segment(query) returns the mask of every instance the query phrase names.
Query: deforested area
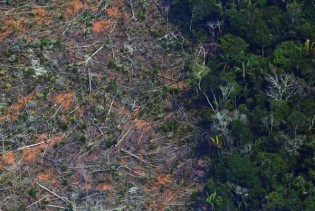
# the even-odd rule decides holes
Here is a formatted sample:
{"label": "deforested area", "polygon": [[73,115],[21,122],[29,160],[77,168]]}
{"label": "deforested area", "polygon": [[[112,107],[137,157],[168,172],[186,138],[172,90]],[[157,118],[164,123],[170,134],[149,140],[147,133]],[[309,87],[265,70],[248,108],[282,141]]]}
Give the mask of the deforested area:
{"label": "deforested area", "polygon": [[191,144],[198,132],[192,123],[192,116],[186,113],[179,99],[187,87],[184,81],[185,75],[182,70],[188,57],[187,46],[188,41],[175,26],[168,22],[160,1],[128,1],[120,0],[82,1],[78,0],[62,1],[8,1],[0,3],[0,87],[1,91],[0,110],[0,128],[1,148],[0,171],[0,210],[7,210],[120,210],[162,210],[167,208],[182,209],[188,206],[191,193],[201,187],[195,180],[194,162]]}

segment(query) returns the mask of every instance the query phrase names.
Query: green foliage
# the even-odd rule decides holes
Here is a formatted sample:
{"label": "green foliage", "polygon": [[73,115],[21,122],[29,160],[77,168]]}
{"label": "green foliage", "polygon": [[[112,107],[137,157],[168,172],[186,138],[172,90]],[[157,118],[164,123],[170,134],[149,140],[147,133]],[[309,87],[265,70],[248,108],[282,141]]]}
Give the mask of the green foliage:
{"label": "green foliage", "polygon": [[292,1],[286,5],[287,17],[287,23],[291,25],[293,28],[297,25],[301,23],[302,22],[300,22],[303,15],[302,3],[298,3],[297,1]]}
{"label": "green foliage", "polygon": [[235,140],[235,145],[238,147],[245,145],[246,143],[250,143],[253,141],[254,137],[250,129],[247,125],[247,124],[242,121],[238,120],[236,120],[231,123],[232,126],[231,131],[231,132]]}
{"label": "green foliage", "polygon": [[26,76],[31,77],[29,76],[34,76],[36,74],[36,70],[33,68],[27,68],[25,71]]}
{"label": "green foliage", "polygon": [[263,16],[266,21],[268,25],[271,29],[274,36],[277,41],[282,41],[286,36],[286,26],[284,16],[285,18],[285,11],[278,7],[274,6],[271,6],[263,10]]}
{"label": "green foliage", "polygon": [[206,203],[210,205],[212,209],[221,210],[232,210],[236,209],[236,208],[232,199],[233,195],[227,183],[217,183],[212,179],[208,179],[205,185],[206,199],[205,198]]}
{"label": "green foliage", "polygon": [[183,29],[183,31],[194,36],[195,38],[199,39],[203,39],[206,37],[202,37],[208,32],[209,28],[208,23],[212,21],[214,23],[220,19],[223,14],[224,10],[222,1],[214,0],[177,0],[172,4],[172,8],[170,14],[173,19],[179,21]]}
{"label": "green foliage", "polygon": [[[253,13],[253,14],[240,11],[233,9],[227,11],[228,20],[230,21],[232,29],[234,34],[238,34],[242,36],[248,43],[256,45],[262,48],[270,46],[273,44],[274,40],[273,34],[271,30],[263,19],[261,15],[262,14],[257,14]],[[264,54],[264,52],[261,53]]]}
{"label": "green foliage", "polygon": [[293,111],[289,116],[287,119],[287,124],[289,127],[289,129],[293,131],[298,129],[299,128],[306,126],[307,121],[306,116],[302,113],[298,111]]}
{"label": "green foliage", "polygon": [[259,180],[256,174],[257,171],[254,164],[250,159],[243,157],[242,156],[238,154],[233,154],[228,161],[227,166],[226,173],[227,181],[237,184],[244,187],[253,187],[259,184]]}
{"label": "green foliage", "polygon": [[292,41],[287,41],[282,43],[274,50],[273,57],[273,62],[281,68],[285,70],[293,68],[298,66],[305,53],[304,53],[302,45],[296,43]]}
{"label": "green foliage", "polygon": [[223,200],[221,196],[218,196],[217,192],[215,191],[209,195],[207,195],[206,201],[213,209],[217,208],[222,207],[223,203]]}
{"label": "green foliage", "polygon": [[169,121],[171,122],[167,122],[163,124],[160,128],[162,131],[166,133],[169,132],[173,131],[177,129],[178,125],[176,121]]}
{"label": "green foliage", "polygon": [[314,40],[315,38],[315,23],[310,22],[303,20],[303,22],[295,27],[297,28],[297,33],[299,33],[299,36],[304,37],[306,39],[310,39]]}
{"label": "green foliage", "polygon": [[43,37],[40,42],[40,47],[43,48],[49,44],[49,39],[47,37]]}
{"label": "green foliage", "polygon": [[234,62],[241,63],[245,58],[245,52],[249,45],[246,42],[246,41],[239,37],[229,34],[223,36],[219,39],[220,43],[220,46],[222,50],[224,55],[226,55],[226,57],[230,57]]}
{"label": "green foliage", "polygon": [[59,122],[59,128],[65,131],[68,129],[68,124],[65,122],[61,122],[63,121]]}
{"label": "green foliage", "polygon": [[[274,41],[274,38],[271,30],[266,23],[262,18],[262,17],[259,16],[254,18],[255,23],[252,24],[250,30],[247,35],[249,40],[252,40],[252,43],[257,45],[261,47],[262,48],[267,47],[272,45]],[[264,55],[263,51],[262,54]]]}
{"label": "green foliage", "polygon": [[117,140],[111,139],[113,138],[108,138],[105,143],[106,147],[109,148],[117,144]]}
{"label": "green foliage", "polygon": [[279,153],[260,153],[259,156],[259,161],[261,165],[259,169],[260,171],[260,175],[268,179],[269,179],[270,184],[277,184],[272,180],[278,179],[276,180],[280,180],[285,173],[289,170],[292,163],[290,165],[287,161],[284,157],[284,156]]}
{"label": "green foliage", "polygon": [[309,116],[314,116],[315,114],[315,101],[309,98],[305,99],[301,102],[301,110]]}
{"label": "green foliage", "polygon": [[315,209],[315,196],[313,195],[314,196],[309,196],[305,199],[304,206],[306,211],[311,211]]}
{"label": "green foliage", "polygon": [[288,104],[288,101],[284,100],[272,100],[270,104],[270,109],[272,112],[272,114],[276,122],[280,123],[283,120],[288,116],[290,112],[290,108]]}
{"label": "green foliage", "polygon": [[[216,133],[208,136],[207,140],[211,149],[210,159],[213,161],[210,166],[211,178],[208,179],[205,190],[206,194],[205,201],[211,209],[232,210],[314,210],[314,184],[315,180],[314,165],[312,161],[315,148],[315,100],[314,96],[315,84],[314,66],[315,58],[315,49],[313,44],[315,39],[315,23],[314,2],[306,0],[292,1],[269,1],[265,0],[233,1],[208,1],[202,0],[194,1],[182,0],[178,5],[185,9],[181,15],[186,16],[185,23],[190,34],[198,45],[210,42],[219,45],[218,50],[211,51],[211,55],[205,63],[197,59],[185,66],[191,67],[189,73],[195,84],[199,82],[208,99],[214,108],[209,108],[212,113],[221,114],[223,109],[228,110],[228,115],[223,116],[217,115],[217,124],[213,124],[209,130]],[[206,25],[218,20],[224,20],[220,33],[213,36]],[[290,93],[290,96],[282,95],[275,97],[277,93],[267,93],[268,90]],[[234,117],[236,110],[247,116],[246,120]],[[222,203],[215,203],[219,196]],[[290,75],[288,80],[281,75]],[[201,32],[207,30],[207,37]],[[267,78],[273,74],[276,78]],[[305,90],[304,95],[298,90]],[[201,93],[199,98],[205,98]]]}
{"label": "green foliage", "polygon": [[266,207],[267,210],[283,210],[285,208],[286,202],[284,197],[283,194],[281,194],[277,192],[274,191],[274,192],[269,193],[266,197],[267,202]]}
{"label": "green foliage", "polygon": [[222,6],[220,0],[219,2],[216,0],[189,0],[189,6],[191,10],[192,14],[193,21],[198,21],[202,20],[211,15],[218,14],[220,14],[222,9]]}
{"label": "green foliage", "polygon": [[79,142],[84,143],[88,140],[87,139],[86,136],[82,135],[78,138],[78,140]]}
{"label": "green foliage", "polygon": [[241,113],[248,114],[249,114],[249,110],[246,104],[240,104],[238,107],[238,109]]}
{"label": "green foliage", "polygon": [[29,189],[28,193],[32,198],[36,199],[37,197],[37,191],[34,187],[30,189]]}

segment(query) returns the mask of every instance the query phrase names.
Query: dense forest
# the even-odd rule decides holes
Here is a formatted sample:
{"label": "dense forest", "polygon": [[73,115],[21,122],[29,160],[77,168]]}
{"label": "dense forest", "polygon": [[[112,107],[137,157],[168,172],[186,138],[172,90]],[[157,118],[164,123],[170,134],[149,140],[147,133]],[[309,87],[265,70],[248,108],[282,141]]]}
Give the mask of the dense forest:
{"label": "dense forest", "polygon": [[315,110],[315,1],[309,0],[283,1],[263,0],[179,0],[173,2],[169,15],[191,41],[192,45],[200,49],[198,53],[202,58],[192,60],[185,66],[188,73],[187,81],[195,85],[199,100],[209,109],[200,114],[200,125],[206,130],[199,142],[199,156],[208,157],[209,161],[207,182],[203,194],[194,194],[195,201],[207,203],[210,210],[315,210],[315,165],[314,160],[315,138],[314,130]]}

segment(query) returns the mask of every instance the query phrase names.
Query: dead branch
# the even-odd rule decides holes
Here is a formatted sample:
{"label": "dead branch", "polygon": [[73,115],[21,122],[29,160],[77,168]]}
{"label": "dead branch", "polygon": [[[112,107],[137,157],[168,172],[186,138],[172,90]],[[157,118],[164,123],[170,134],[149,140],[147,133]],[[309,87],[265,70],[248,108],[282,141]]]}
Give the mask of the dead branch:
{"label": "dead branch", "polygon": [[53,140],[54,139],[49,139],[45,141],[43,141],[38,143],[25,146],[21,147],[15,150],[18,151],[19,151],[30,148],[43,144],[47,143],[45,144],[47,144]]}
{"label": "dead branch", "polygon": [[107,114],[107,118],[109,116],[112,109],[112,107],[114,102],[114,98],[113,98],[109,108],[109,110]]}
{"label": "dead branch", "polygon": [[173,199],[175,195],[172,196],[167,200],[163,203],[165,205]]}
{"label": "dead branch", "polygon": [[207,102],[213,111],[214,109],[215,111],[214,107],[210,101],[208,97],[205,92],[201,89],[201,79],[200,79],[198,84],[198,88],[200,92],[201,91],[205,97],[207,101]]}
{"label": "dead branch", "polygon": [[122,137],[118,142],[117,140],[117,144],[114,146],[118,147],[124,139],[129,133],[131,131],[132,127],[129,128],[129,129]]}
{"label": "dead branch", "polygon": [[35,205],[36,204],[37,204],[49,196],[45,196],[43,197],[30,205],[25,208],[27,209]]}
{"label": "dead branch", "polygon": [[[69,205],[73,205],[70,200],[65,197],[60,196],[54,192],[50,190],[44,186],[37,182],[36,183],[38,186],[52,194],[63,201],[67,204]],[[75,207],[72,209],[76,210]]]}
{"label": "dead branch", "polygon": [[132,0],[129,0],[127,1],[130,7],[132,13],[132,17],[131,20],[137,21],[136,17],[135,16],[133,5]]}
{"label": "dead branch", "polygon": [[153,165],[144,160],[138,156],[124,149],[121,149],[121,151],[122,151],[139,160],[145,164],[150,165],[148,166],[155,167]]}
{"label": "dead branch", "polygon": [[19,151],[30,148],[43,144],[47,143],[48,144],[51,140],[52,142],[51,138],[50,140],[44,141],[34,144],[29,145],[22,147],[19,148],[15,151]]}
{"label": "dead branch", "polygon": [[102,47],[100,47],[90,56],[84,61],[84,64],[87,65],[88,63],[92,58],[93,57],[101,50],[102,50],[102,48],[106,45],[104,44],[102,45],[100,46]]}
{"label": "dead branch", "polygon": [[60,206],[52,205],[47,205],[47,207],[49,207],[61,209],[67,210],[68,208]]}
{"label": "dead branch", "polygon": [[62,103],[64,100],[63,100],[56,111],[52,116],[51,118],[53,119],[59,111],[61,109]]}
{"label": "dead branch", "polygon": [[89,87],[89,91],[91,95],[92,92],[92,78],[90,68],[88,68],[88,75]]}

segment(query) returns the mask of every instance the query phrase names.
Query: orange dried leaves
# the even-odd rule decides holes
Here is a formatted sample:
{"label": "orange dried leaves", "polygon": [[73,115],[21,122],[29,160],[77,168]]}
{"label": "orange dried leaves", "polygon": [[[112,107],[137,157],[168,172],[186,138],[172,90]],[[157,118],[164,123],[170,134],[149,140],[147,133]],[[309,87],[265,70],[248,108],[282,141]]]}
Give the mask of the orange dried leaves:
{"label": "orange dried leaves", "polygon": [[47,10],[45,10],[45,9],[41,7],[36,5],[36,6],[33,7],[34,15],[35,15],[35,19],[38,24],[47,24],[51,22],[51,21],[48,14]]}
{"label": "orange dried leaves", "polygon": [[9,151],[5,153],[3,157],[4,157],[4,163],[7,165],[14,165],[16,163],[14,153],[13,151]]}
{"label": "orange dried leaves", "polygon": [[102,32],[111,28],[112,24],[112,22],[103,20],[99,21],[97,21],[93,23],[93,31],[98,32]]}
{"label": "orange dried leaves", "polygon": [[77,14],[80,10],[84,9],[86,5],[79,0],[74,0],[70,2],[67,7],[65,13],[66,15],[70,15]]}
{"label": "orange dried leaves", "polygon": [[61,93],[55,96],[54,99],[57,103],[61,105],[62,108],[67,109],[71,107],[73,100],[73,94],[69,92],[64,92],[66,93]]}

